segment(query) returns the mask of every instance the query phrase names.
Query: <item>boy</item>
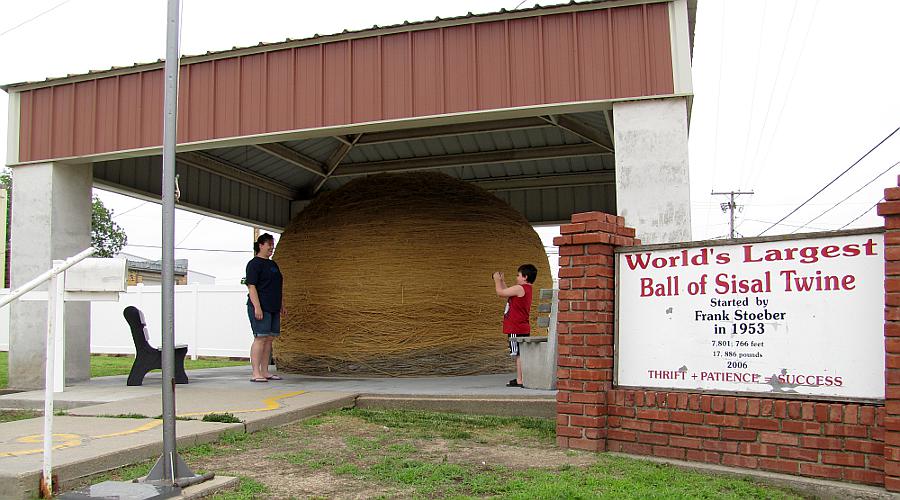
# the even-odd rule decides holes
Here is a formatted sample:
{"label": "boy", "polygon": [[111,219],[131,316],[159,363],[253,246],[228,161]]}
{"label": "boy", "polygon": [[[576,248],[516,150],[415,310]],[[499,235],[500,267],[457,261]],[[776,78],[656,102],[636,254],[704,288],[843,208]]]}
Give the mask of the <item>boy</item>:
{"label": "boy", "polygon": [[506,286],[503,272],[495,272],[491,275],[495,283],[495,289],[498,296],[507,298],[507,303],[504,311],[503,324],[503,331],[508,337],[510,355],[516,358],[516,366],[517,372],[516,379],[511,380],[507,383],[507,387],[522,387],[522,373],[518,342],[514,339],[521,337],[526,337],[530,335],[530,325],[529,320],[532,301],[532,285],[536,279],[537,269],[533,264],[523,264],[517,269],[516,284],[510,287]]}

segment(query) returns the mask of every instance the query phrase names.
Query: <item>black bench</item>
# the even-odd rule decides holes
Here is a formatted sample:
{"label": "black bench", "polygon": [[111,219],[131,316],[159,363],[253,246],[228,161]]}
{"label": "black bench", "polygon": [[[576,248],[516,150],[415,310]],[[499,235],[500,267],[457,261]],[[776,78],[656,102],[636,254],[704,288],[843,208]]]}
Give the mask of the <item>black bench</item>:
{"label": "black bench", "polygon": [[[127,380],[127,386],[141,386],[146,373],[155,369],[161,369],[161,349],[157,349],[151,346],[148,341],[149,336],[143,314],[140,310],[133,306],[128,306],[123,311],[123,315],[130,327],[136,351],[135,359]],[[188,347],[184,345],[177,345],[174,349],[175,383],[180,384],[188,384],[188,379],[184,366],[184,362]]]}

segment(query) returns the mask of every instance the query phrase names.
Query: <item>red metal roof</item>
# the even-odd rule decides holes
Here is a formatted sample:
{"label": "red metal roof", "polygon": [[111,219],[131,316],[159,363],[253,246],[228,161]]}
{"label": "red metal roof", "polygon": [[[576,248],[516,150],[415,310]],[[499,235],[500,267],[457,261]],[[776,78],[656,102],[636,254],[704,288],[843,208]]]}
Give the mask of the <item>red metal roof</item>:
{"label": "red metal roof", "polygon": [[[536,105],[672,94],[673,79],[667,2],[622,5],[601,1],[405,24],[184,58],[180,80],[178,142],[193,142],[303,129],[442,114]],[[8,88],[20,92],[19,162],[24,162],[159,146],[162,138],[162,65],[152,64]]]}

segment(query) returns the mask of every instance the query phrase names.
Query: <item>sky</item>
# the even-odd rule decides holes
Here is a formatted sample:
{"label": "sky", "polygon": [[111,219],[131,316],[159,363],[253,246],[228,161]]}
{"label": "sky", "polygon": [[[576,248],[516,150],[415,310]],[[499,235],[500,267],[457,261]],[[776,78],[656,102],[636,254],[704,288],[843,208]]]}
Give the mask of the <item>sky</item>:
{"label": "sky", "polygon": [[[900,124],[900,98],[896,90],[900,69],[896,61],[895,21],[900,18],[900,3],[892,0],[861,0],[851,3],[839,0],[699,0],[692,66],[694,92],[689,131],[692,231],[695,240],[729,236],[728,216],[719,205],[728,199],[710,192],[753,191],[737,197],[736,236],[768,235],[881,225],[874,208],[886,187],[896,185],[900,158],[900,132],[888,137]],[[29,81],[158,60],[165,55],[165,0],[32,0],[28,2],[0,1],[0,83]],[[325,3],[282,0],[182,0],[181,54],[190,55],[293,38],[413,21],[531,6],[515,0],[385,1],[333,0]],[[252,228],[180,210],[176,214],[176,258],[188,258],[191,269],[215,276],[218,283],[237,283],[251,254]],[[124,252],[158,259],[161,236],[160,205],[98,190],[98,194],[130,238]],[[547,245],[558,231],[554,227],[537,229]],[[0,91],[0,116],[7,116],[7,95]],[[6,119],[0,119],[0,138],[6,135]],[[0,157],[6,158],[5,141],[0,141]],[[885,142],[858,161],[884,138]]]}

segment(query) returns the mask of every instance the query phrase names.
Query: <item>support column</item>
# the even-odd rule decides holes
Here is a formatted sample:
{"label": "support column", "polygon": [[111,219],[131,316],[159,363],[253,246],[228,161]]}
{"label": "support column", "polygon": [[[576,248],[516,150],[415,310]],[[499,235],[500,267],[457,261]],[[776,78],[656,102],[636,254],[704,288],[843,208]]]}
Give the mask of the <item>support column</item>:
{"label": "support column", "polygon": [[624,226],[624,218],[598,212],[573,214],[572,223],[560,226],[561,236],[555,238],[553,243],[559,247],[558,353],[557,412],[557,444],[561,447],[600,451],[606,451],[609,392],[612,388],[614,363],[615,295],[615,247],[641,244],[634,236],[636,230]]}
{"label": "support column", "polygon": [[688,153],[688,129],[686,101],[684,97],[614,103],[613,109],[615,132],[616,204],[618,214],[626,219],[637,230],[637,236],[646,244],[667,243],[691,240],[690,195]]}
{"label": "support column", "polygon": [[900,187],[885,188],[885,201],[878,205],[878,214],[884,217],[885,231],[884,235],[885,251],[885,322],[884,326],[885,344],[885,406],[886,414],[884,420],[884,487],[889,491],[900,492]]}
{"label": "support column", "polygon": [[[12,210],[10,268],[11,288],[17,287],[52,267],[52,260],[68,258],[91,245],[92,166],[55,163],[13,166]],[[47,302],[18,301],[11,303],[10,319],[9,387],[20,389],[43,388]],[[90,376],[90,303],[69,303],[65,309],[66,352],[65,370],[67,383],[87,380]],[[47,290],[46,284],[38,289]]]}

